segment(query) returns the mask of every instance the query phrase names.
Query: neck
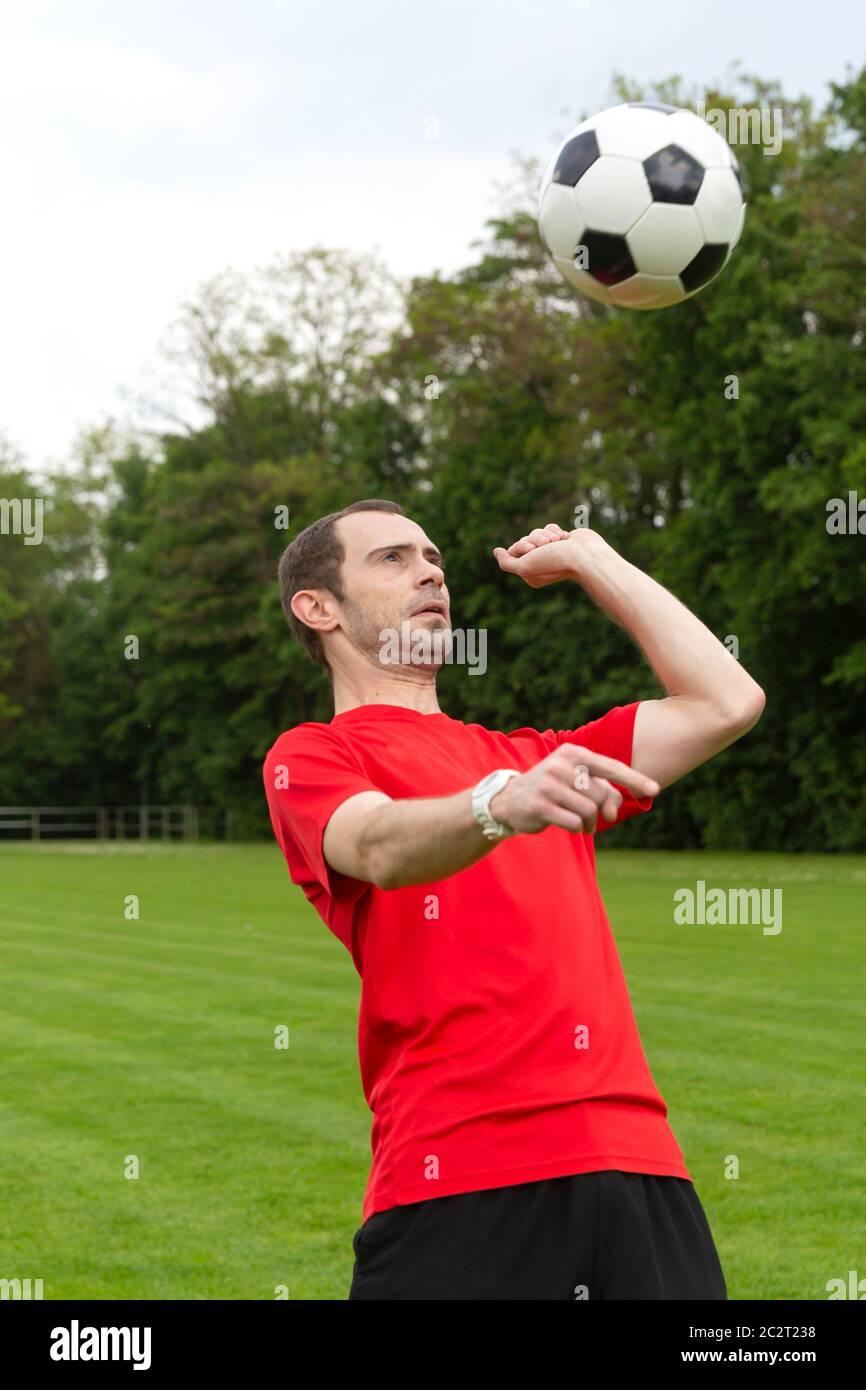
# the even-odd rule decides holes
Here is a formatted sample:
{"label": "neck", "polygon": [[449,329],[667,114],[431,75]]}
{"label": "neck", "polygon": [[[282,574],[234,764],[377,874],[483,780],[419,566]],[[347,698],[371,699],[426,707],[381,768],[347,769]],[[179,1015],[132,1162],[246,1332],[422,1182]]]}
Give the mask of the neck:
{"label": "neck", "polygon": [[390,704],[424,713],[441,713],[438,703],[435,684],[435,673],[416,669],[410,672],[396,670],[392,673],[360,671],[350,674],[338,671],[334,673],[334,715],[368,704]]}

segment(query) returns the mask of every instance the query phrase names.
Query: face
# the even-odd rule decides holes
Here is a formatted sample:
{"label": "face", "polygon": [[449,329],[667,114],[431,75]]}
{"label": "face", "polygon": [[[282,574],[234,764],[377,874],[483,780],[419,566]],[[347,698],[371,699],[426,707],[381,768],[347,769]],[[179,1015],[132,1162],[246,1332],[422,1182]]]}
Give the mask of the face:
{"label": "face", "polygon": [[[442,653],[447,652],[450,627],[450,599],[445,583],[441,555],[420,526],[405,516],[378,512],[357,512],[335,522],[345,551],[342,573],[345,600],[338,605],[339,625],[353,648],[377,663],[382,660],[384,632],[395,632],[399,640],[406,631],[409,635],[408,652],[401,643],[401,664],[408,663],[413,645],[417,655],[412,665],[436,667],[442,664]],[[439,653],[438,659],[417,661],[417,656]],[[437,629],[442,635],[435,644],[431,639]]]}

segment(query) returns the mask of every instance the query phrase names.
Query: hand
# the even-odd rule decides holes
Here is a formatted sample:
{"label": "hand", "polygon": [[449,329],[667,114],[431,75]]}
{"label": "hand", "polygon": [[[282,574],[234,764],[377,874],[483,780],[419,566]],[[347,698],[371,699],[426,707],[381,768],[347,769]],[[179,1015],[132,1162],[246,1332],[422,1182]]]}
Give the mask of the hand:
{"label": "hand", "polygon": [[606,543],[601,536],[583,526],[567,533],[557,523],[550,523],[543,528],[537,528],[507,548],[495,547],[493,553],[503,571],[516,574],[532,587],[541,587],[576,576],[578,557],[588,548],[606,547]]}
{"label": "hand", "polygon": [[607,778],[612,778],[639,797],[655,797],[661,788],[657,782],[618,760],[595,753],[578,745],[563,744],[528,772],[511,778],[491,800],[489,810],[495,818],[519,833],[537,833],[552,825],[577,833],[595,833],[599,809],[609,823],[615,821],[622,802],[622,795]]}

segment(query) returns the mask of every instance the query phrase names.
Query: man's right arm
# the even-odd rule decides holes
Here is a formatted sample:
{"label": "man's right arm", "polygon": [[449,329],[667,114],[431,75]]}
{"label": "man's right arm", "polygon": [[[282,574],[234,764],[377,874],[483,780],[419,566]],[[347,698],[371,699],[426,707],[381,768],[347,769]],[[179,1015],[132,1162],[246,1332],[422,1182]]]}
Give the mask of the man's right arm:
{"label": "man's right arm", "polygon": [[[348,798],[332,814],[324,832],[323,849],[326,862],[339,873],[389,889],[440,881],[480,860],[502,841],[487,839],[472,810],[472,787],[448,797],[393,800],[379,791],[365,791]],[[622,797],[608,778],[627,788],[639,797],[656,796],[659,784],[623,763],[572,744],[562,745],[525,773],[512,777],[490,802],[490,813],[518,833],[536,834],[553,824],[575,833],[594,833],[599,812],[609,821],[615,820]]]}

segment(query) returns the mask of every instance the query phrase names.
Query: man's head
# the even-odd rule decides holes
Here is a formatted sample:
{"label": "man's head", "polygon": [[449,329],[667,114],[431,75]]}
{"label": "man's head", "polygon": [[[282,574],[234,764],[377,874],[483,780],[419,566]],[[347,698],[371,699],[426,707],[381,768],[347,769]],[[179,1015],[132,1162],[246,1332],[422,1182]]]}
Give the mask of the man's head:
{"label": "man's head", "polygon": [[[435,629],[447,630],[451,609],[439,552],[419,525],[410,519],[396,502],[368,498],[317,520],[298,535],[285,550],[279,564],[281,602],[292,630],[315,663],[333,675],[335,666],[350,668],[360,657],[364,662],[380,664],[383,631],[401,632],[403,623],[411,619],[410,632],[432,634]],[[427,603],[434,608],[420,616]]]}

